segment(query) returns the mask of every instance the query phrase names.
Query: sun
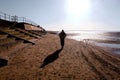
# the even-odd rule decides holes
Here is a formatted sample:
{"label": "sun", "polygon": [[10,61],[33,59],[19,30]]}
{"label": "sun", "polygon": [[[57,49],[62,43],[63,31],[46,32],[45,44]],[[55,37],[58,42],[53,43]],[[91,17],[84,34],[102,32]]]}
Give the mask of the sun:
{"label": "sun", "polygon": [[84,14],[89,10],[90,6],[90,0],[66,0],[66,5],[67,13],[71,15],[78,16],[80,16]]}

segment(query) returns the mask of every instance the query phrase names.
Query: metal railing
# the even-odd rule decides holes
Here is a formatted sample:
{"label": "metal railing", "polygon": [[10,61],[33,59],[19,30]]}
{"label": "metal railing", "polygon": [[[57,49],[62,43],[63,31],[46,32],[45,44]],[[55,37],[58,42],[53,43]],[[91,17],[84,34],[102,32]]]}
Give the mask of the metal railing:
{"label": "metal railing", "polygon": [[0,12],[0,19],[1,19],[14,22],[22,22],[31,24],[35,26],[38,26],[38,24],[37,24],[31,20],[24,17],[19,17],[15,15],[13,16],[10,15],[2,12]]}

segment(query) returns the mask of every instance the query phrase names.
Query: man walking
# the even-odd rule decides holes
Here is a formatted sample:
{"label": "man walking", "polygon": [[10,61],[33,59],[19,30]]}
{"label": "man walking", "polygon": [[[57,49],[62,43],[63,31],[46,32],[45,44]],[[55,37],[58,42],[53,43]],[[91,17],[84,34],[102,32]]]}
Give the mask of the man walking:
{"label": "man walking", "polygon": [[66,34],[63,29],[59,34],[61,46],[63,49],[64,45],[64,41],[66,36]]}

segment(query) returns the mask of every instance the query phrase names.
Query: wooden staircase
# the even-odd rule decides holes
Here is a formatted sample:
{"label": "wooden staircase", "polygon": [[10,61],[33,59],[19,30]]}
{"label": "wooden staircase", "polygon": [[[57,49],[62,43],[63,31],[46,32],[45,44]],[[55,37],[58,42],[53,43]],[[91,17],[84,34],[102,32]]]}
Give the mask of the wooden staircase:
{"label": "wooden staircase", "polygon": [[0,58],[3,58],[1,57],[5,58],[3,56],[9,56],[12,54],[10,53],[15,53],[15,52],[24,48],[30,45],[34,45],[36,40],[40,39],[41,38],[43,34],[39,32],[41,32],[42,31],[38,31],[36,32],[32,30],[25,30],[25,26],[23,25],[26,23],[11,22],[12,21],[1,20],[0,18]]}
{"label": "wooden staircase", "polygon": [[13,53],[25,47],[30,45],[34,45],[36,40],[39,38],[41,38],[37,36],[26,31],[21,29],[15,28],[3,27],[5,28],[0,28],[0,57],[6,58],[7,55],[7,59],[11,54],[12,53]]}
{"label": "wooden staircase", "polygon": [[[8,64],[7,63],[9,59],[10,58],[11,58],[10,56],[14,55],[14,52],[16,55],[17,51],[24,49],[26,47],[33,45],[35,45],[35,41],[40,38],[41,38],[42,34],[38,33],[35,32],[30,30],[31,31],[25,30],[25,26],[23,25],[26,23],[21,23],[8,21],[0,19],[0,67],[1,67]],[[5,60],[6,62],[6,64],[5,64],[4,63]]]}
{"label": "wooden staircase", "polygon": [[13,27],[15,28],[11,28],[11,29],[15,29],[15,30],[25,34],[35,38],[41,38],[41,35],[37,34],[34,34],[31,30],[31,32],[27,30],[18,28]]}
{"label": "wooden staircase", "polygon": [[17,38],[11,37],[10,38],[8,34],[6,37],[6,34],[1,34],[3,35],[0,34],[1,37],[2,35],[2,39],[0,36],[0,53],[4,52],[11,48],[12,47],[13,47],[23,42],[22,40],[16,41],[15,39]]}
{"label": "wooden staircase", "polygon": [[27,30],[28,32],[39,36],[42,36],[42,34],[37,32],[34,31],[36,30]]}
{"label": "wooden staircase", "polygon": [[26,43],[30,43],[34,44],[36,43],[32,42],[32,39],[35,39],[33,36],[27,35],[23,32],[16,31],[15,29],[5,28],[4,29],[0,29],[1,34],[5,34],[9,36],[7,37],[14,37],[16,41],[17,40],[22,40]]}

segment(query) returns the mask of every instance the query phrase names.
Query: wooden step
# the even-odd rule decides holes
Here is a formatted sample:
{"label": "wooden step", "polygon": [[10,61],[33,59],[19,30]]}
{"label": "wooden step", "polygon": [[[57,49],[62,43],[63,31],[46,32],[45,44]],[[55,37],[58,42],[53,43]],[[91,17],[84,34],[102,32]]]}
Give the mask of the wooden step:
{"label": "wooden step", "polygon": [[17,51],[22,50],[27,47],[32,45],[29,43],[30,44],[19,43],[16,45],[15,45],[4,51],[0,52],[0,57],[5,59],[9,60],[9,58],[10,58],[15,54],[17,54]]}
{"label": "wooden step", "polygon": [[7,38],[8,35],[6,34],[0,34],[0,39],[4,39]]}
{"label": "wooden step", "polygon": [[34,37],[31,37],[27,35],[23,34],[16,34],[18,35],[14,35],[16,36],[27,40],[34,39]]}
{"label": "wooden step", "polygon": [[13,34],[17,34],[21,32],[15,30],[15,29],[6,28],[4,29],[0,29],[0,30]]}
{"label": "wooden step", "polygon": [[3,30],[6,32],[16,36],[21,38],[29,40],[30,39],[32,39],[30,35],[27,35],[22,32],[21,34],[19,31],[7,30]]}
{"label": "wooden step", "polygon": [[15,29],[11,29],[8,27],[4,27],[6,28],[0,28],[0,30],[7,31],[15,31]]}
{"label": "wooden step", "polygon": [[23,41],[13,41],[15,42],[10,42],[3,45],[0,45],[0,52],[3,52],[14,46],[18,45],[19,43],[23,43]]}
{"label": "wooden step", "polygon": [[[5,32],[9,33],[18,37],[29,40],[30,39],[32,39],[30,35],[26,35],[25,33],[22,32],[21,34],[19,31],[8,30],[5,30]],[[33,36],[33,38],[34,38],[34,37]]]}
{"label": "wooden step", "polygon": [[12,34],[19,37],[29,37],[29,36],[22,33],[18,33],[20,34]]}
{"label": "wooden step", "polygon": [[[8,33],[15,34],[19,34],[21,32],[16,31],[13,29],[0,29],[0,31],[3,31]],[[2,33],[3,33],[4,32],[2,32]]]}
{"label": "wooden step", "polygon": [[13,34],[19,34],[21,33],[17,31],[13,31],[9,30],[10,31],[6,30],[3,30],[6,32]]}
{"label": "wooden step", "polygon": [[9,35],[9,37],[14,37],[18,40],[24,40],[24,42],[31,43],[34,45],[35,43],[30,41],[25,38],[20,37],[16,35],[11,34],[11,33],[0,30],[0,32],[4,33]]}
{"label": "wooden step", "polygon": [[15,42],[15,38],[6,38],[4,39],[0,39],[0,45],[4,45],[12,42]]}
{"label": "wooden step", "polygon": [[29,32],[36,35],[41,37],[42,35],[35,32],[31,30],[26,30]]}
{"label": "wooden step", "polygon": [[29,32],[25,30],[19,28],[15,28],[16,31],[23,32],[25,34],[35,38],[40,38],[40,37]]}

